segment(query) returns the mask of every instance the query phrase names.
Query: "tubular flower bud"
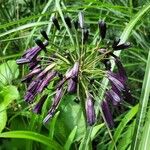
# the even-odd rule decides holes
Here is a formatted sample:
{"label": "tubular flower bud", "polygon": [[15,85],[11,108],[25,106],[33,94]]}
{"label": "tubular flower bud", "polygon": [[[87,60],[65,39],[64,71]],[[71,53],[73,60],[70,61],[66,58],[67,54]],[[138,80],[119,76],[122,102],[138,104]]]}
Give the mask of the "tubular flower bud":
{"label": "tubular flower bud", "polygon": [[118,94],[114,92],[116,91],[110,90],[106,92],[107,97],[115,104],[119,103],[121,100],[119,96],[120,95],[116,95]]}
{"label": "tubular flower bud", "polygon": [[70,27],[70,30],[72,26],[70,17],[67,16],[64,18],[66,23],[69,29]]}
{"label": "tubular flower bud", "polygon": [[43,95],[39,101],[35,106],[33,110],[33,112],[38,113],[36,114],[41,114],[43,105],[48,96],[48,94],[44,94],[46,95]]}
{"label": "tubular flower bud", "polygon": [[[17,61],[16,59],[17,64],[23,64],[32,62],[34,59],[35,61],[35,59],[38,55],[42,49],[42,48],[38,46],[34,46],[36,47],[33,47],[29,49],[23,54],[22,58],[18,59]],[[46,43],[43,43],[45,47],[48,45],[48,42],[44,42]]]}
{"label": "tubular flower bud", "polygon": [[88,94],[88,96],[86,100],[86,109],[87,123],[91,126],[95,123],[96,119],[94,107],[93,100],[93,98],[91,94]]}
{"label": "tubular flower bud", "polygon": [[48,73],[46,77],[45,76],[45,80],[44,78],[43,81],[39,87],[37,91],[39,93],[43,91],[45,87],[47,87],[49,83],[56,75],[56,71],[50,71],[52,72]]}
{"label": "tubular flower bud", "polygon": [[79,24],[81,29],[85,28],[84,27],[84,16],[82,12],[79,12],[78,16],[79,20]]}
{"label": "tubular flower bud", "polygon": [[48,41],[49,39],[47,34],[45,30],[41,30],[40,32],[43,37]]}
{"label": "tubular flower bud", "polygon": [[67,89],[68,93],[71,93],[72,94],[77,92],[77,79],[75,78],[73,79],[69,79],[68,82],[68,88]]}
{"label": "tubular flower bud", "polygon": [[89,34],[89,30],[88,29],[84,29],[83,36],[83,43],[85,44],[88,40]]}
{"label": "tubular flower bud", "polygon": [[106,23],[103,21],[99,21],[98,24],[99,28],[99,32],[102,39],[104,39],[106,35]]}
{"label": "tubular flower bud", "polygon": [[60,26],[58,21],[56,17],[53,17],[52,20],[53,23],[57,29],[58,30],[60,30]]}
{"label": "tubular flower bud", "polygon": [[123,91],[124,89],[124,84],[125,83],[121,82],[119,75],[118,77],[117,74],[113,73],[110,71],[109,70],[107,75],[110,82],[112,84],[120,91]]}
{"label": "tubular flower bud", "polygon": [[23,82],[30,80],[36,75],[41,72],[41,68],[36,68],[32,71],[22,79],[22,83]]}
{"label": "tubular flower bud", "polygon": [[129,43],[125,43],[117,45],[113,47],[113,50],[118,50],[125,49],[129,48],[131,44],[128,42]]}
{"label": "tubular flower bud", "polygon": [[78,20],[77,20],[73,22],[74,24],[75,29],[77,30],[79,26],[79,24]]}
{"label": "tubular flower bud", "polygon": [[58,106],[63,95],[63,89],[61,88],[59,89],[57,89],[56,92],[54,100],[51,107],[48,112],[47,116],[45,117],[43,121],[44,123],[49,122],[47,121],[53,117]]}
{"label": "tubular flower bud", "polygon": [[39,47],[45,51],[46,51],[46,47],[42,41],[40,39],[36,38],[35,41],[35,42]]}
{"label": "tubular flower bud", "polygon": [[112,45],[113,50],[118,44],[119,44],[120,40],[121,39],[115,39]]}
{"label": "tubular flower bud", "polygon": [[107,100],[103,100],[101,104],[102,111],[106,122],[109,127],[109,128],[113,128],[114,126],[114,124],[111,112],[110,111]]}

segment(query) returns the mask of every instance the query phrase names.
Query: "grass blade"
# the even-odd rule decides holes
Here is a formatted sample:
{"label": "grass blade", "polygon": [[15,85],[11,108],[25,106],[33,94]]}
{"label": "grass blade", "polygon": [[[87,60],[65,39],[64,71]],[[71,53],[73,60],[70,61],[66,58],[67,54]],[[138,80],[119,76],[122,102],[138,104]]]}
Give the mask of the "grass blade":
{"label": "grass blade", "polygon": [[65,144],[64,149],[66,150],[70,150],[70,147],[73,142],[74,139],[76,134],[77,128],[77,126],[75,126],[75,127],[70,134]]}
{"label": "grass blade", "polygon": [[61,146],[55,141],[49,138],[46,138],[48,137],[42,135],[35,132],[27,131],[12,131],[8,132],[4,132],[0,134],[0,137],[3,138],[15,138],[28,139],[36,141],[41,143],[49,147],[50,148],[57,150],[60,149],[58,150],[63,150],[62,146]]}
{"label": "grass blade", "polygon": [[137,117],[136,124],[134,132],[133,140],[131,149],[133,150],[137,150],[139,148],[139,144],[141,139],[142,130],[146,115],[146,111],[148,106],[148,102],[150,93],[150,50],[149,53],[147,63],[144,79],[142,88],[140,101],[139,104],[139,109]]}
{"label": "grass blade", "polygon": [[111,142],[109,146],[108,150],[113,150],[115,145],[115,142],[116,144],[123,130],[126,126],[128,122],[132,120],[132,119],[136,114],[138,110],[138,105],[137,105],[133,107],[125,116],[122,120],[119,125],[115,131],[113,138],[114,141]]}

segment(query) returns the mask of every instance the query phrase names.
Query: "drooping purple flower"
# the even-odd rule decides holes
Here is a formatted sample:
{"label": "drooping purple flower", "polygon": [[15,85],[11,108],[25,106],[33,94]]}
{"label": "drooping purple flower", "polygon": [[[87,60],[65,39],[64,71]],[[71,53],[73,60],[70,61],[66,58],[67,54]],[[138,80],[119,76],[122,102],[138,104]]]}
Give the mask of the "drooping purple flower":
{"label": "drooping purple flower", "polygon": [[91,126],[95,123],[96,119],[94,107],[93,101],[93,97],[92,96],[89,92],[86,100],[86,109],[87,123]]}
{"label": "drooping purple flower", "polygon": [[47,75],[43,80],[43,81],[39,87],[37,91],[39,93],[43,91],[45,87],[47,87],[50,81],[56,76],[57,72],[55,71],[51,71],[51,72],[47,74]]}
{"label": "drooping purple flower", "polygon": [[131,94],[131,92],[128,86],[126,84],[125,89],[123,92],[124,100],[126,100],[128,102],[133,102],[133,98]]}
{"label": "drooping purple flower", "polygon": [[110,71],[107,71],[107,76],[111,84],[113,84],[115,87],[116,85],[116,87],[119,91],[123,91],[124,89],[124,84],[120,78],[120,76],[117,76],[119,75]]}
{"label": "drooping purple flower", "polygon": [[39,85],[40,83],[41,85],[41,81],[33,80],[29,85],[27,89],[27,91],[24,97],[25,101],[31,103],[34,99],[37,93],[37,89]]}
{"label": "drooping purple flower", "polygon": [[115,105],[121,101],[120,95],[119,95],[114,91],[111,89],[112,90],[108,90],[106,93],[107,100],[108,99],[109,99],[114,103],[112,104],[116,104]]}
{"label": "drooping purple flower", "polygon": [[57,89],[56,92],[54,99],[54,100],[51,107],[48,112],[47,116],[45,117],[43,121],[44,123],[49,122],[47,121],[53,117],[58,106],[63,95],[63,88],[59,88],[61,89]]}
{"label": "drooping purple flower", "polygon": [[27,58],[21,58],[15,61],[17,62],[15,63],[20,64],[25,64],[30,62],[31,61]]}
{"label": "drooping purple flower", "polygon": [[71,94],[78,92],[77,91],[77,79],[75,78],[71,79],[68,80],[68,85],[67,92]]}
{"label": "drooping purple flower", "polygon": [[38,74],[42,71],[41,68],[36,68],[34,69],[27,75],[22,79],[22,82],[28,81],[32,79],[34,76]]}
{"label": "drooping purple flower", "polygon": [[104,39],[106,35],[106,23],[103,21],[99,21],[98,24],[99,28],[99,32],[102,39]]}
{"label": "drooping purple flower", "polygon": [[49,39],[47,34],[45,30],[41,30],[40,32],[43,37],[48,41]]}
{"label": "drooping purple flower", "polygon": [[[23,54],[22,58],[21,58],[17,60],[16,59],[17,64],[22,64],[29,63],[34,60],[35,60],[35,59],[38,55],[42,49],[42,48],[38,46],[34,46],[36,47],[33,47],[29,49]],[[44,42],[46,43],[43,43],[45,47],[48,45],[48,42]]]}
{"label": "drooping purple flower", "polygon": [[35,106],[33,110],[33,112],[38,113],[36,114],[41,114],[42,108],[44,103],[48,96],[48,94],[46,94],[42,96],[39,101]]}
{"label": "drooping purple flower", "polygon": [[127,80],[127,75],[125,69],[122,64],[120,60],[118,59],[120,58],[115,58],[115,63],[118,69],[118,71],[119,75],[122,80],[123,82],[124,80],[124,84]]}
{"label": "drooping purple flower", "polygon": [[56,17],[54,16],[52,19],[52,21],[55,26],[57,30],[60,30],[60,26],[58,21]]}
{"label": "drooping purple flower", "polygon": [[70,17],[68,16],[67,15],[64,19],[69,29],[70,27],[70,30],[72,26]]}
{"label": "drooping purple flower", "polygon": [[113,128],[114,127],[114,123],[112,115],[109,108],[108,102],[107,98],[106,100],[103,100],[101,104],[102,111],[104,116],[104,118],[106,122],[109,127],[109,128]]}
{"label": "drooping purple flower", "polygon": [[40,68],[41,67],[39,63],[41,61],[37,59],[39,58],[34,58],[34,60],[33,58],[31,62],[29,62],[29,70],[32,70],[36,68]]}
{"label": "drooping purple flower", "polygon": [[48,65],[44,70],[40,72],[40,74],[35,78],[39,80],[39,79],[43,79],[47,74],[49,70],[50,72],[51,68],[52,70],[55,65],[55,63]]}

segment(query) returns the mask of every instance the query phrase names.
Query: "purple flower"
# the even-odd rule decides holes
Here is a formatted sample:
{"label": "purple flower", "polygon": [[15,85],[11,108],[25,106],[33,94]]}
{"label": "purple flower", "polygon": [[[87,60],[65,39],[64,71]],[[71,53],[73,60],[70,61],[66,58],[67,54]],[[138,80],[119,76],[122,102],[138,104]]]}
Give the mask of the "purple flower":
{"label": "purple flower", "polygon": [[75,63],[72,69],[67,72],[65,76],[66,78],[67,79],[72,78],[78,76],[79,70],[79,62],[75,62]]}
{"label": "purple flower", "polygon": [[47,121],[53,117],[58,106],[63,95],[63,88],[59,88],[61,89],[57,89],[56,92],[54,100],[51,107],[48,112],[47,116],[45,117],[43,121],[44,123],[49,122]]}
{"label": "purple flower", "polygon": [[22,79],[22,83],[23,82],[27,81],[28,82],[29,80],[30,82],[33,77],[41,72],[41,68],[36,68],[34,69],[27,75]]}
{"label": "purple flower", "polygon": [[115,91],[111,90],[109,90],[106,92],[106,96],[107,98],[105,99],[109,99],[114,103],[112,104],[117,105],[117,102],[118,104],[121,100],[120,95],[118,95]]}
{"label": "purple flower", "polygon": [[74,79],[78,77],[79,69],[79,62],[75,62],[75,63],[72,69],[69,69],[66,73],[64,78],[57,84],[56,89],[59,88],[63,87],[61,86],[64,85],[65,82],[71,78],[73,79],[74,77]]}
{"label": "purple flower", "polygon": [[102,111],[104,116],[104,118],[106,122],[109,127],[109,128],[113,128],[114,127],[114,123],[113,118],[108,105],[108,100],[106,99],[107,100],[103,100],[101,104]]}
{"label": "purple flower", "polygon": [[96,119],[94,107],[93,101],[93,97],[92,96],[89,92],[86,100],[86,109],[87,123],[91,126],[95,123]]}
{"label": "purple flower", "polygon": [[68,80],[68,85],[67,92],[71,94],[74,93],[78,92],[77,91],[77,79],[75,78],[71,79]]}
{"label": "purple flower", "polygon": [[23,58],[16,60],[16,63],[19,64],[25,64],[30,62],[31,61],[27,58]]}
{"label": "purple flower", "polygon": [[37,91],[39,93],[43,91],[45,87],[47,87],[50,81],[56,76],[57,72],[55,71],[51,71],[51,72],[47,74],[47,75],[43,80]]}
{"label": "purple flower", "polygon": [[[34,46],[36,47],[33,47],[29,49],[23,54],[22,58],[17,60],[17,62],[16,60],[17,64],[23,64],[28,63],[34,60],[35,60],[35,59],[42,49],[42,48],[38,46]],[[44,46],[46,47],[48,44],[48,42],[43,43]]]}
{"label": "purple flower", "polygon": [[48,96],[48,94],[44,94],[46,95],[43,95],[39,101],[35,106],[33,110],[33,112],[38,113],[36,114],[41,114],[42,108],[44,103]]}
{"label": "purple flower", "polygon": [[113,84],[119,91],[123,91],[124,89],[124,84],[121,80],[119,75],[118,77],[118,74],[116,74],[110,71],[108,71],[107,74],[107,76],[112,86]]}
{"label": "purple flower", "polygon": [[120,58],[116,58],[115,61],[116,67],[117,65],[119,75],[122,80],[123,82],[124,80],[124,84],[127,80],[127,75],[125,70],[120,60],[118,59]]}
{"label": "purple flower", "polygon": [[99,32],[102,39],[104,39],[106,35],[106,23],[103,21],[99,21],[98,24],[99,28]]}

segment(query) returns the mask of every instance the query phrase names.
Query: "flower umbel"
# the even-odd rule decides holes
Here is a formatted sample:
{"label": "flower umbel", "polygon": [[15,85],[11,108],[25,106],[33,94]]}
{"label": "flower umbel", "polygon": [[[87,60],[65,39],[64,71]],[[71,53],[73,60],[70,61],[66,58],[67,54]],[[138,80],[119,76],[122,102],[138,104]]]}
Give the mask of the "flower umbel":
{"label": "flower umbel", "polygon": [[[71,18],[67,16],[64,19],[66,25],[68,30],[74,34],[73,39],[75,36],[75,45],[71,46],[67,39],[64,43],[58,44],[59,41],[52,40],[45,30],[41,30],[40,32],[45,41],[38,38],[35,40],[36,46],[29,49],[23,54],[21,58],[16,61],[18,65],[28,64],[30,72],[21,80],[27,84],[27,90],[25,94],[24,98],[27,103],[36,103],[33,109],[34,112],[40,114],[42,113],[42,107],[45,101],[49,100],[49,87],[51,88],[51,92],[55,94],[51,105],[46,116],[43,121],[45,123],[49,121],[55,114],[58,108],[61,101],[66,94],[74,94],[79,100],[83,102],[82,104],[85,113],[85,117],[89,126],[95,125],[96,121],[96,114],[94,109],[94,105],[97,101],[98,95],[97,91],[100,91],[102,88],[101,82],[103,77],[107,77],[110,83],[110,88],[107,89],[104,100],[101,102],[100,106],[102,109],[104,119],[110,128],[114,127],[114,122],[112,116],[110,106],[112,104],[116,106],[124,101],[121,100],[128,100],[132,99],[131,93],[129,88],[127,84],[127,75],[125,69],[122,64],[120,59],[112,53],[121,49],[127,49],[130,45],[130,43],[120,43],[120,39],[112,41],[112,46],[104,46],[104,41],[102,42],[103,46],[101,46],[101,42],[106,36],[106,25],[105,21],[98,21],[99,37],[96,45],[91,45],[91,37],[90,30],[86,26],[83,13],[79,11],[78,20],[72,21]],[[54,30],[60,35],[63,33],[64,27],[62,24],[60,29],[60,22],[55,16],[51,19],[54,26]],[[112,72],[111,67],[111,63],[110,58],[115,62],[117,68],[117,72]],[[44,95],[38,100],[36,100],[37,95]],[[73,27],[72,22],[74,23]]]}

